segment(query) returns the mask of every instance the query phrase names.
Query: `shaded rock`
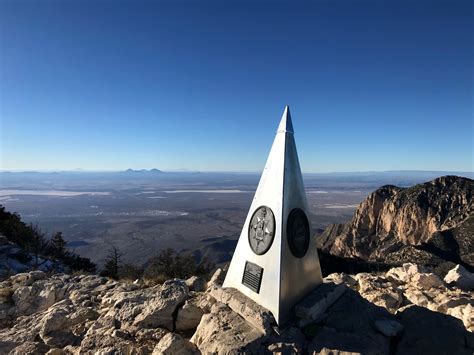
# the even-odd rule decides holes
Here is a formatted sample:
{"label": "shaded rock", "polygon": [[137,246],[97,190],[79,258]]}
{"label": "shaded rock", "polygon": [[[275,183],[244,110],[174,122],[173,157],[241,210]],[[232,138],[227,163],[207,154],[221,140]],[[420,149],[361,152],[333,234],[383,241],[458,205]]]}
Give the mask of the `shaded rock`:
{"label": "shaded rock", "polygon": [[474,308],[470,303],[468,304],[462,305],[454,307],[447,309],[446,314],[450,315],[459,319],[462,321],[467,330],[474,332]]}
{"label": "shaded rock", "polygon": [[199,352],[194,344],[184,339],[180,335],[173,333],[169,333],[164,336],[156,346],[153,351],[153,355],[160,355],[158,354],[169,355],[181,354],[185,355],[198,354]]}
{"label": "shaded rock", "polygon": [[271,344],[267,347],[268,351],[269,351],[276,355],[287,355],[303,353],[302,352],[303,349],[301,345],[297,343],[287,343],[280,342]]}
{"label": "shaded rock", "polygon": [[453,285],[463,290],[469,291],[474,290],[474,273],[472,273],[467,270],[461,265],[457,265],[457,266],[448,272],[444,279],[445,282],[450,285]]}
{"label": "shaded rock", "polygon": [[[382,353],[388,353],[389,345],[389,339],[377,332],[375,328],[375,322],[381,318],[390,319],[394,319],[385,308],[379,307],[361,297],[358,293],[348,288],[343,296],[328,309],[323,322],[326,327],[330,328],[338,333],[347,334],[346,339],[358,339],[357,343],[363,343],[367,349],[378,349]],[[331,343],[326,343],[320,334],[316,335],[320,339],[318,344],[326,348],[344,350],[343,348],[339,348]],[[357,351],[353,350],[345,350],[350,351]]]}
{"label": "shaded rock", "polygon": [[376,355],[389,354],[388,345],[380,349],[375,342],[369,337],[367,335],[342,332],[338,332],[333,329],[324,327],[308,346],[308,353],[313,354],[339,354],[343,355],[352,354],[371,354]]}
{"label": "shaded rock", "polygon": [[302,319],[299,324],[302,326],[312,321],[319,319],[327,309],[343,295],[347,288],[344,284],[324,283],[320,285],[311,293],[295,306],[295,312],[296,316]]}
{"label": "shaded rock", "polygon": [[396,354],[457,354],[461,355],[466,354],[472,354],[474,350],[474,334],[467,331],[460,320],[437,312],[433,312],[425,308],[413,306],[400,313],[399,319],[405,329],[403,335],[398,344],[396,350]]}
{"label": "shaded rock", "polygon": [[188,287],[190,291],[202,292],[206,290],[207,284],[206,280],[204,278],[196,276],[191,276],[193,277],[188,278],[185,282]]}
{"label": "shaded rock", "polygon": [[203,353],[236,354],[257,352],[261,349],[260,345],[264,338],[263,334],[248,323],[239,315],[222,303],[217,303],[212,306],[211,314],[204,314],[191,340],[199,349]]}
{"label": "shaded rock", "polygon": [[393,337],[399,335],[403,330],[403,325],[396,321],[391,319],[380,319],[375,321],[375,327],[379,332],[388,337]]}
{"label": "shaded rock", "polygon": [[270,311],[269,311],[241,293],[237,290],[233,288],[224,288],[213,286],[208,289],[209,294],[219,302],[225,304],[242,317],[250,324],[263,334],[267,334],[271,331],[272,326],[275,322],[274,318]]}

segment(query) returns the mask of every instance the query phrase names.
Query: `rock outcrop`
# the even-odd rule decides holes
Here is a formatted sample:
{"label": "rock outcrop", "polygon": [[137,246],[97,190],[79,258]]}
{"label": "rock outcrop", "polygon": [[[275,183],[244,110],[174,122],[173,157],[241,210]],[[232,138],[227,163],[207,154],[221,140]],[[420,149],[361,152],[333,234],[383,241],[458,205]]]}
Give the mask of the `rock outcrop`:
{"label": "rock outcrop", "polygon": [[331,255],[392,263],[414,262],[434,265],[447,261],[463,264],[470,268],[474,268],[474,198],[473,194],[474,180],[453,176],[445,176],[426,183],[407,188],[401,188],[391,185],[383,186],[371,194],[361,203],[349,223],[329,226],[317,239],[318,248]]}
{"label": "rock outcrop", "polygon": [[[222,289],[220,285],[224,271],[219,270],[205,291],[191,291],[187,282],[180,280],[169,280],[160,285],[149,287],[139,284],[128,284],[93,275],[70,276],[62,274],[48,275],[40,271],[14,275],[0,284],[0,354],[93,354],[97,353],[150,354],[171,354],[304,353],[315,354],[348,353],[371,354],[442,353],[471,354],[474,349],[474,294],[472,290],[462,290],[448,277],[446,282],[422,267],[412,264],[404,264],[385,273],[373,274],[363,273],[355,275],[333,274],[325,278],[325,284],[297,306],[294,320],[281,329],[276,328],[270,313],[234,289]],[[458,275],[462,269],[456,267],[447,274]],[[462,270],[463,277],[472,278],[468,270]],[[194,289],[205,289],[201,285]]]}

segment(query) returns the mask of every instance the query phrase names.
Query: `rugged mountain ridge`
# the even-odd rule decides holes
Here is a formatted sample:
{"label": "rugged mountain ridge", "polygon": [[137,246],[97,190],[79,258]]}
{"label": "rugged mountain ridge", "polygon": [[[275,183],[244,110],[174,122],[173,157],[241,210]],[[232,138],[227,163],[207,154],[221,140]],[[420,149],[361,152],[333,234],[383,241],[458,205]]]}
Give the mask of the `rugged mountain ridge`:
{"label": "rugged mountain ridge", "polygon": [[474,207],[473,196],[474,180],[468,178],[453,176],[445,176],[406,189],[390,185],[383,186],[371,194],[360,204],[353,217],[348,223],[331,225],[317,238],[318,248],[323,252],[342,257],[358,258],[363,260],[393,263],[412,262],[435,265],[447,261],[459,263],[472,270],[474,266]]}

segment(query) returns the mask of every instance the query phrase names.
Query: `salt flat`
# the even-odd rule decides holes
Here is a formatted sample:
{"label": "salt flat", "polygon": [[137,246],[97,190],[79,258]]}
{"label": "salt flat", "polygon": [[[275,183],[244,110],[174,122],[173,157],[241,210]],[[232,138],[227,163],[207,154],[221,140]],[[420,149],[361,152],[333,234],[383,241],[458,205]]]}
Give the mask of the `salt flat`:
{"label": "salt flat", "polygon": [[25,195],[48,196],[52,196],[71,197],[83,195],[110,195],[110,192],[98,192],[76,191],[52,190],[0,190],[0,196],[6,196]]}

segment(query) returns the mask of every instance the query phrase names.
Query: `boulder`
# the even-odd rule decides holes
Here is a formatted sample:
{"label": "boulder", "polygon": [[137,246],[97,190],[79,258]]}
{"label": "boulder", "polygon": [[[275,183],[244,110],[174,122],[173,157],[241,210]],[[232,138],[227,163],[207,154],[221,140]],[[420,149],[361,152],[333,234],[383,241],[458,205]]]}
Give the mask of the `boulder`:
{"label": "boulder", "polygon": [[26,274],[19,274],[11,278],[14,291],[11,297],[15,307],[15,316],[25,315],[29,315],[46,309],[55,303],[65,298],[64,282],[59,278],[43,279],[45,273],[38,271],[37,271]]}
{"label": "boulder", "polygon": [[448,272],[444,279],[445,282],[449,285],[451,285],[463,290],[468,291],[474,290],[474,273],[472,273],[467,270],[461,265],[457,265],[457,266]]}
{"label": "boulder", "polygon": [[301,318],[300,326],[307,324],[322,317],[322,316],[327,309],[343,295],[347,288],[345,284],[324,283],[320,285],[311,293],[295,306],[295,313],[297,317]]}
{"label": "boulder", "polygon": [[199,349],[203,354],[216,353],[220,354],[257,353],[261,350],[261,343],[264,338],[262,333],[243,319],[240,315],[234,312],[227,306],[219,302],[212,306],[211,313],[203,315],[203,316],[191,340]]}
{"label": "boulder", "polygon": [[446,314],[450,315],[459,319],[462,321],[467,330],[474,332],[474,307],[470,304],[466,304],[447,309]]}
{"label": "boulder", "polygon": [[193,277],[188,278],[185,282],[188,287],[190,291],[202,292],[205,291],[207,284],[206,280],[204,278],[196,276],[191,276]]}
{"label": "boulder", "polygon": [[[325,328],[325,332],[316,332],[316,344],[321,348],[336,349],[355,352],[360,348],[361,352],[367,351],[369,353],[375,349],[380,353],[384,354],[389,352],[390,339],[376,331],[375,322],[380,319],[395,319],[385,308],[377,306],[363,298],[356,292],[348,288],[345,293],[328,309],[322,322]],[[337,346],[336,338],[332,341],[334,335],[333,330],[349,343],[353,341],[361,346],[352,348],[350,346],[346,348]],[[324,333],[328,335],[328,339],[324,339]]]}
{"label": "boulder", "polygon": [[218,268],[214,273],[211,278],[207,284],[208,288],[210,287],[217,286],[222,286],[223,283],[226,275],[226,270],[225,270],[222,268]]}
{"label": "boulder", "polygon": [[179,308],[176,320],[176,330],[183,330],[196,329],[200,322],[203,315],[210,312],[212,305],[216,302],[214,298],[209,295],[205,293],[197,293],[192,296],[192,298],[188,299],[183,306],[184,307]]}
{"label": "boulder", "polygon": [[366,273],[360,273],[355,276],[355,278],[358,282],[359,286],[358,290],[361,296],[362,296],[369,301],[379,306],[385,307],[388,310],[393,313],[399,308],[403,301],[403,296],[398,286],[393,284],[386,278],[378,275],[374,275]]}
{"label": "boulder", "polygon": [[152,298],[146,301],[141,311],[134,320],[133,325],[140,328],[141,327],[149,328],[164,327],[170,330],[174,330],[174,316],[175,312],[180,305],[184,303],[189,296],[189,290],[184,281],[176,279],[164,282],[162,286],[156,290],[159,292]]}
{"label": "boulder", "polygon": [[443,283],[441,279],[436,275],[432,273],[418,273],[413,276],[410,281],[417,286],[424,289],[429,289],[443,286]]}
{"label": "boulder", "polygon": [[28,286],[32,285],[35,281],[39,280],[43,280],[47,278],[47,276],[45,272],[41,271],[32,271],[30,272],[17,274],[10,277],[10,281],[13,285],[14,290],[15,289],[21,286]]}
{"label": "boulder", "polygon": [[247,321],[250,324],[263,334],[268,334],[272,331],[272,326],[275,322],[274,318],[270,311],[255,302],[234,288],[224,288],[213,286],[208,289],[209,294],[219,302],[225,304]]}
{"label": "boulder", "polygon": [[178,354],[187,355],[198,354],[199,352],[194,344],[184,339],[180,335],[173,333],[168,333],[162,338],[156,346],[153,351],[153,355],[173,355]]}
{"label": "boulder", "polygon": [[403,324],[404,328],[403,335],[399,341],[396,349],[395,354],[455,354],[459,355],[468,354],[472,355],[474,348],[474,334],[466,330],[464,326],[460,320],[440,313],[431,311],[425,308],[417,306],[412,306],[399,313],[399,321]]}
{"label": "boulder", "polygon": [[388,344],[382,348],[378,347],[377,343],[372,340],[369,335],[343,332],[338,332],[332,328],[324,327],[312,341],[308,347],[308,354],[320,354],[333,355],[338,354],[342,355],[355,354],[375,354],[379,355],[389,354]]}
{"label": "boulder", "polygon": [[40,342],[32,342],[28,341],[19,345],[13,349],[8,353],[11,355],[16,355],[33,354],[37,354],[46,353],[50,348],[46,345]]}

